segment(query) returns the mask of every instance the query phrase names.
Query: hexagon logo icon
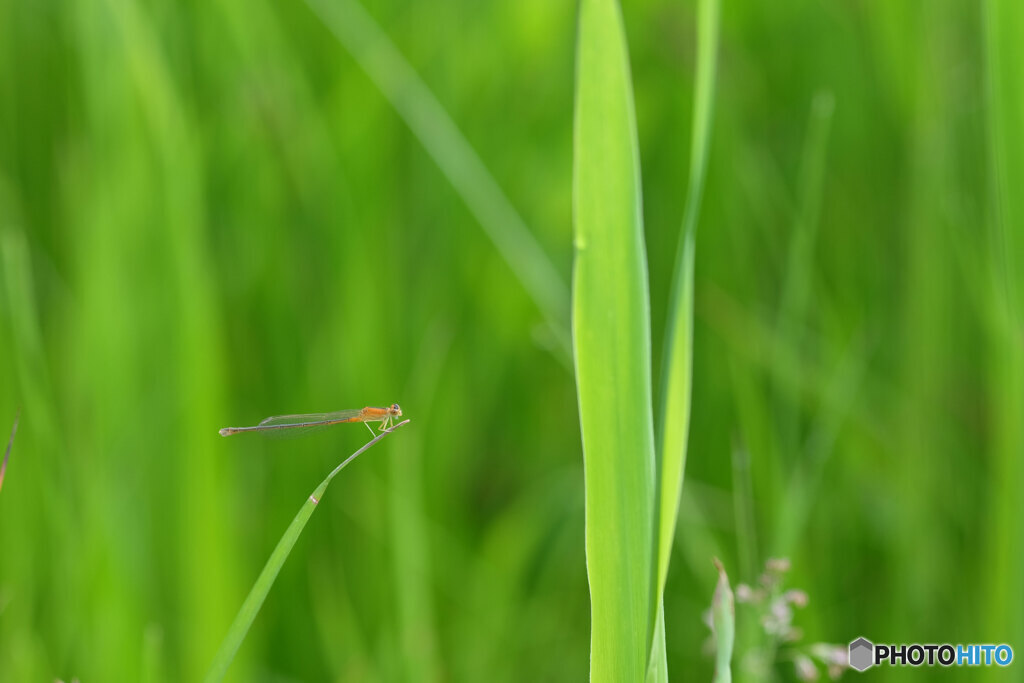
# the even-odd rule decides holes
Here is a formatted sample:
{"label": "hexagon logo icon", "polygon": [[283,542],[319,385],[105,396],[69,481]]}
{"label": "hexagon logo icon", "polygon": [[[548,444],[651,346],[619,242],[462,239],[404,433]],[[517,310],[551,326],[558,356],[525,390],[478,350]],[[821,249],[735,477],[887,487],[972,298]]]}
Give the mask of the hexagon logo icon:
{"label": "hexagon logo icon", "polygon": [[873,643],[862,637],[860,637],[849,644],[849,663],[851,667],[860,672],[862,672],[873,665],[873,651],[874,647]]}

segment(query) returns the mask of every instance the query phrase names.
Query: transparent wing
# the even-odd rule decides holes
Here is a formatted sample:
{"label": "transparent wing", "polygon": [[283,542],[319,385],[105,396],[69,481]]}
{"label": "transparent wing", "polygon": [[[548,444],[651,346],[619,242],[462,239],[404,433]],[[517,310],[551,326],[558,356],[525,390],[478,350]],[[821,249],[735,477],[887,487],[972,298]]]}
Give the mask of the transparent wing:
{"label": "transparent wing", "polygon": [[316,423],[293,425],[276,429],[260,429],[256,430],[263,438],[277,440],[289,440],[305,436],[319,432],[328,428],[334,423],[324,422],[322,423]]}
{"label": "transparent wing", "polygon": [[254,431],[259,431],[262,435],[270,438],[281,439],[295,438],[318,432],[335,424],[354,421],[360,416],[361,410],[355,409],[325,413],[303,414],[276,416],[267,418],[259,423]]}
{"label": "transparent wing", "polygon": [[220,432],[225,435],[246,432],[258,432],[265,436],[273,438],[292,438],[316,432],[335,424],[360,421],[361,409],[354,409],[326,413],[300,414],[276,416],[267,418],[254,427],[228,428]]}
{"label": "transparent wing", "polygon": [[302,414],[277,416],[266,418],[257,425],[257,429],[261,428],[275,430],[321,425],[326,426],[340,422],[355,421],[363,412],[359,409],[352,409],[326,413]]}

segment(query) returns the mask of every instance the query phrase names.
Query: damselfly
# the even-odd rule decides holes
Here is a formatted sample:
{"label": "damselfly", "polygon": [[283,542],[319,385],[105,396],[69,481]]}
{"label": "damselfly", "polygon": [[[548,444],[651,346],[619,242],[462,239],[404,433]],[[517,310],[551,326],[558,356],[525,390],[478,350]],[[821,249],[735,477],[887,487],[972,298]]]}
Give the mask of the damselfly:
{"label": "damselfly", "polygon": [[379,422],[379,430],[383,431],[393,424],[394,418],[403,416],[399,404],[395,403],[386,408],[370,407],[326,413],[287,415],[266,418],[257,425],[248,427],[227,427],[218,431],[223,437],[246,432],[265,432],[292,435],[303,434],[336,424],[358,422],[364,423],[373,435],[373,429],[368,423]]}

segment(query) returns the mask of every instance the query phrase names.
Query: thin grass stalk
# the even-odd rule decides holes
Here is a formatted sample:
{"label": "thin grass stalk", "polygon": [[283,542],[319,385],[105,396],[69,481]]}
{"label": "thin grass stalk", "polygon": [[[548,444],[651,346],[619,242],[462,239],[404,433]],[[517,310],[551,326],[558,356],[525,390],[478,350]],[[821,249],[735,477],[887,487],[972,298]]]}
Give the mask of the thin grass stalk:
{"label": "thin grass stalk", "polygon": [[309,519],[317,507],[332,479],[353,460],[398,428],[408,424],[411,420],[405,420],[376,436],[343,461],[329,474],[306,500],[278,543],[242,605],[221,645],[205,678],[205,683],[214,683],[222,680],[249,630],[280,570]]}
{"label": "thin grass stalk", "polygon": [[734,598],[726,571],[720,561],[715,557],[714,562],[719,576],[712,602],[712,625],[715,641],[715,667],[713,683],[731,683],[731,661],[735,637],[735,615]]}
{"label": "thin grass stalk", "polygon": [[[790,349],[811,351],[805,333],[809,322],[808,315],[813,293],[815,253],[825,174],[826,155],[835,99],[831,92],[823,91],[816,94],[812,102],[800,167],[796,214],[788,248],[777,317],[778,334]],[[787,457],[775,458],[772,466],[772,481],[777,481],[780,490],[783,482],[791,476],[792,460],[803,446],[801,424],[802,406],[800,402],[786,400],[781,396],[783,390],[776,388],[782,406],[777,428],[780,437],[781,455],[791,454]]]}
{"label": "thin grass stalk", "polygon": [[[691,406],[695,245],[697,226],[706,175],[710,141],[718,44],[719,0],[700,0],[698,8],[697,59],[689,180],[680,247],[674,275],[665,341],[658,439],[659,490],[657,507],[654,590],[651,597],[654,632],[663,634],[663,629],[656,624],[663,619],[662,606],[684,475]],[[649,655],[648,680],[667,680],[664,644],[654,637]]]}

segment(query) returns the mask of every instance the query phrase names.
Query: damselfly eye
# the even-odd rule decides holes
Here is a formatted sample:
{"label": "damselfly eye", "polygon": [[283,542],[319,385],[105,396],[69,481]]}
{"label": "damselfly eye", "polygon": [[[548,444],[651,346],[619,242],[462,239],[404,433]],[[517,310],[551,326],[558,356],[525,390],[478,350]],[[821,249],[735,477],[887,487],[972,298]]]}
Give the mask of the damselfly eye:
{"label": "damselfly eye", "polygon": [[391,407],[391,411],[395,414],[401,417],[402,413],[400,406],[397,403],[393,403]]}

